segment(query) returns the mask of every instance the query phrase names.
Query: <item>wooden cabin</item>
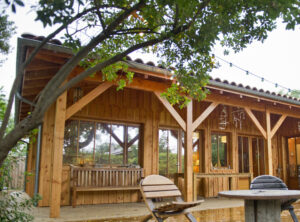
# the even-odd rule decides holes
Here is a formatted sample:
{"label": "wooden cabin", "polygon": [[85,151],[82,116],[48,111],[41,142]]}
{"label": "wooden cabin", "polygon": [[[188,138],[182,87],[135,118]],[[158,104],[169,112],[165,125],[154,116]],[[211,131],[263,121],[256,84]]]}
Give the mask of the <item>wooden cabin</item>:
{"label": "wooden cabin", "polygon": [[[32,174],[27,177],[26,192],[31,196],[36,192],[42,196],[39,206],[50,206],[50,217],[59,217],[60,206],[69,205],[134,202],[140,201],[140,194],[136,187],[143,176],[154,174],[161,174],[174,180],[183,192],[187,201],[199,197],[216,197],[219,191],[232,189],[249,189],[249,181],[258,175],[269,174],[279,177],[292,189],[299,189],[298,176],[300,169],[300,100],[262,90],[212,78],[207,86],[210,93],[203,102],[192,101],[183,110],[171,105],[159,95],[174,81],[169,70],[155,66],[151,63],[144,64],[142,60],[128,61],[129,70],[135,73],[133,82],[118,92],[114,83],[102,81],[101,72],[85,79],[59,97],[56,103],[51,105],[45,116],[39,133],[41,140],[33,138],[28,153],[27,171]],[[18,122],[26,117],[32,108],[28,100],[33,103],[43,88],[59,69],[73,55],[70,50],[53,42],[46,45],[37,55],[23,73],[23,82],[19,92],[21,96],[16,98],[16,117]],[[18,39],[17,68],[39,42],[31,37]],[[77,75],[83,68],[77,67],[72,71],[70,78]]]}

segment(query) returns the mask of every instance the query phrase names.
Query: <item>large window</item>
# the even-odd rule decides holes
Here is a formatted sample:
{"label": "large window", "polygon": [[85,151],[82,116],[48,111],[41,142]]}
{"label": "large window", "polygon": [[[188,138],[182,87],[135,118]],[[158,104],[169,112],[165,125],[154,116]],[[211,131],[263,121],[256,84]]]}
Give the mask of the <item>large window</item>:
{"label": "large window", "polygon": [[159,174],[164,176],[171,177],[176,173],[183,169],[183,162],[184,157],[183,144],[183,134],[182,130],[176,129],[159,129]]}
{"label": "large window", "polygon": [[139,144],[140,128],[138,125],[118,124],[97,122],[76,120],[71,120],[66,122],[64,144],[64,164],[88,164],[102,166],[119,166],[138,165],[138,150]]}
{"label": "large window", "polygon": [[214,168],[229,167],[228,154],[228,147],[229,137],[227,134],[223,133],[212,133],[211,136],[211,140],[212,160],[212,165]]}

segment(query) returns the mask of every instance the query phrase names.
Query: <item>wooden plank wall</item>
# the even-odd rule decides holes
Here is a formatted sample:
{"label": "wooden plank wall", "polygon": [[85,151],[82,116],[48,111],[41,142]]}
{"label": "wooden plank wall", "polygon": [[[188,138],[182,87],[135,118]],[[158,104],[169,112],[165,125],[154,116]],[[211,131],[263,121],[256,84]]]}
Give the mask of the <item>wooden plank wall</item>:
{"label": "wooden plank wall", "polygon": [[[72,117],[76,119],[95,120],[135,123],[141,124],[143,137],[139,140],[143,143],[142,147],[142,156],[140,156],[140,164],[145,170],[145,175],[154,174],[158,173],[158,131],[159,127],[179,127],[177,123],[156,97],[153,93],[131,89],[127,89],[116,91],[115,87],[112,87],[106,91]],[[236,128],[232,120],[232,112],[238,108],[226,106],[228,117],[228,124],[225,130],[219,130],[219,119],[223,106],[220,104],[198,128],[198,130],[203,130],[204,140],[204,155],[203,172],[208,173],[219,173],[223,172],[230,173],[238,173],[238,164],[237,139],[238,135],[262,136],[246,113],[242,125],[242,129]],[[55,105],[53,105],[46,114],[44,123],[42,149],[41,153],[40,184],[40,192],[43,197],[40,206],[49,206],[51,157],[53,140],[54,118],[54,109]],[[232,147],[232,151],[229,158],[231,169],[212,169],[211,163],[210,136],[212,131],[227,132],[230,136],[230,147]],[[108,203],[127,202],[136,201],[139,199],[137,191],[119,191],[117,192],[87,192],[78,194],[78,204]],[[224,178],[212,178],[204,179],[199,186],[203,186],[204,197],[216,196],[219,191],[228,189],[228,179]],[[278,153],[282,153],[282,144],[281,137],[282,133],[281,127],[272,140],[273,162],[273,166],[274,172],[278,172],[277,169],[279,164],[282,159],[278,159]],[[62,173],[63,177],[62,190],[62,205],[70,205],[69,174],[69,168],[65,166]],[[207,102],[194,102],[194,111],[193,116],[194,120],[211,104]],[[254,113],[263,126],[265,126],[265,116],[263,113],[254,111]],[[237,189],[239,185],[238,179],[233,179],[232,188]],[[68,106],[72,105],[72,90],[68,94]],[[176,108],[181,117],[185,119],[185,109],[180,110]],[[85,94],[92,90],[91,88],[83,88]],[[273,125],[277,118],[271,120]],[[281,176],[284,174],[280,173],[277,175]]]}

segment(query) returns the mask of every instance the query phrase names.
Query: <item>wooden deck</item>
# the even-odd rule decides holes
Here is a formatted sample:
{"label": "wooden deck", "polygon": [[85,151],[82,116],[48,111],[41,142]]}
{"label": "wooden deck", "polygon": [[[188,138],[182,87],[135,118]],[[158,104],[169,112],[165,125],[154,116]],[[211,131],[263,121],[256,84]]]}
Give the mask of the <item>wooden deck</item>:
{"label": "wooden deck", "polygon": [[[146,216],[150,213],[143,202],[138,203],[134,203],[112,204],[90,205],[83,205],[73,208],[70,206],[65,206],[61,207],[61,213],[60,218],[49,218],[49,207],[38,207],[33,210],[33,214],[35,218],[34,222],[41,222],[39,221],[48,222],[74,222],[109,221],[120,221],[121,219],[136,218],[141,218]],[[229,208],[236,207],[243,207],[243,201],[239,200],[231,200],[220,198],[211,198],[205,200],[201,205],[197,207],[191,208],[192,211],[199,211],[211,209]]]}

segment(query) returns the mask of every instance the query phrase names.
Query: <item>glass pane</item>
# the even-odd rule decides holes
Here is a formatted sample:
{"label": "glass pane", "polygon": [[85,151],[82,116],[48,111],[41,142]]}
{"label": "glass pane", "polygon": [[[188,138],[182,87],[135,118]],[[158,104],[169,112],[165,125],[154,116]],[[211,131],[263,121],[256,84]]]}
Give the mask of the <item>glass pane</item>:
{"label": "glass pane", "polygon": [[194,172],[198,173],[199,171],[200,160],[199,151],[199,132],[195,132],[194,134],[193,132],[193,172]]}
{"label": "glass pane", "polygon": [[128,164],[134,165],[138,165],[138,156],[139,138],[139,127],[135,127],[129,126],[128,129],[128,136],[127,134],[128,142]]}
{"label": "glass pane", "polygon": [[110,125],[105,123],[97,123],[96,125],[96,129],[95,148],[95,163],[98,164],[103,165],[107,165],[109,164],[109,160],[110,140],[110,133],[109,135],[110,129]]}
{"label": "glass pane", "polygon": [[266,174],[265,173],[265,166],[264,151],[264,139],[261,139],[260,137],[259,142],[259,155],[260,169],[260,173],[259,171],[260,175]]}
{"label": "glass pane", "polygon": [[111,125],[112,129],[112,133],[111,138],[112,136],[111,143],[111,164],[118,165],[123,165],[124,163],[123,159],[124,153],[123,147],[124,135],[124,126],[120,125],[113,125],[113,124]]}
{"label": "glass pane", "polygon": [[246,173],[249,173],[249,146],[248,137],[243,137],[243,165],[244,171],[242,172]]}
{"label": "glass pane", "polygon": [[212,163],[213,167],[218,167],[218,138],[217,134],[213,134],[211,135],[212,153]]}
{"label": "glass pane", "polygon": [[222,167],[228,166],[227,165],[227,141],[228,139],[226,135],[219,135],[219,161],[220,161],[219,165]]}
{"label": "glass pane", "polygon": [[239,172],[242,173],[248,173],[249,171],[249,148],[248,137],[238,137],[238,145],[239,167]]}
{"label": "glass pane", "polygon": [[169,145],[168,162],[168,173],[171,177],[176,173],[178,172],[178,165],[179,167],[178,158],[178,130],[168,130],[169,136]]}
{"label": "glass pane", "polygon": [[80,162],[81,164],[86,163],[93,163],[94,159],[94,155],[93,157],[94,151],[94,122],[80,121],[79,136],[79,144]]}
{"label": "glass pane", "polygon": [[169,140],[168,137],[169,137],[168,132],[167,130],[161,130],[160,128],[159,133],[159,174],[165,176],[167,176],[167,159],[168,141]]}
{"label": "glass pane", "polygon": [[238,140],[238,151],[239,167],[239,173],[242,173],[244,171],[243,164],[243,157],[242,159],[243,155],[243,137],[240,137],[239,135]]}
{"label": "glass pane", "polygon": [[74,120],[72,120],[66,122],[64,136],[63,158],[63,163],[66,164],[76,164],[77,162],[77,147],[78,127],[78,121]]}

